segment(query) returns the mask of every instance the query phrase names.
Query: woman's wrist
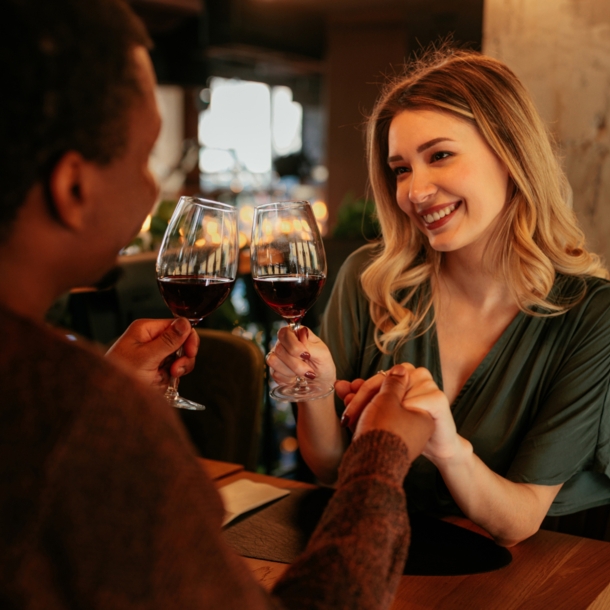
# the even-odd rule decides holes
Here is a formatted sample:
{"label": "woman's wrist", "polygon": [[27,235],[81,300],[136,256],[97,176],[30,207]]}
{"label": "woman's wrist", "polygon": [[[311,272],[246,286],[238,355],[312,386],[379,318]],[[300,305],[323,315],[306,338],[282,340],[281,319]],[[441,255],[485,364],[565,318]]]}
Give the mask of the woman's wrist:
{"label": "woman's wrist", "polygon": [[442,454],[431,455],[426,452],[424,454],[439,470],[442,473],[453,469],[466,467],[471,461],[474,454],[472,444],[466,439],[456,434],[454,443],[452,447],[444,450]]}

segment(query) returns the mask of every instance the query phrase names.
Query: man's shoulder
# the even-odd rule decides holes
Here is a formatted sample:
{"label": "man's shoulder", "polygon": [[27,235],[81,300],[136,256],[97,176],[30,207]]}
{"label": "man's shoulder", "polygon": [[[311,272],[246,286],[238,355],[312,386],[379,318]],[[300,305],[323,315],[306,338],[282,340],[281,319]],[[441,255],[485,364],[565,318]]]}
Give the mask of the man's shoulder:
{"label": "man's shoulder", "polygon": [[3,339],[0,345],[0,375],[5,376],[8,369],[19,368],[19,373],[25,376],[51,374],[55,375],[72,374],[74,365],[79,369],[94,370],[99,367],[106,368],[101,351],[94,345],[67,330],[63,331],[19,316],[0,307],[0,333]]}
{"label": "man's shoulder", "polygon": [[105,359],[100,347],[69,333],[23,318],[0,308],[0,334],[3,340],[0,344],[0,378],[5,399],[6,411],[14,411],[15,425],[19,425],[18,420],[24,419],[18,413],[37,413],[31,417],[54,427],[53,421],[61,421],[64,427],[72,425],[77,421],[93,417],[98,410],[102,411],[108,421],[113,417],[124,417],[128,405],[141,405],[144,409],[148,403],[154,403],[158,397]]}

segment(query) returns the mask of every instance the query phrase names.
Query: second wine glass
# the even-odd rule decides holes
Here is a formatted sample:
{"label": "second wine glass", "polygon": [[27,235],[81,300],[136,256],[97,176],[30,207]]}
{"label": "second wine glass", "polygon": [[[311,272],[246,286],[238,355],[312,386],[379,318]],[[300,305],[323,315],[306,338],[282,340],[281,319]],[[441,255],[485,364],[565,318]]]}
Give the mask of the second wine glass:
{"label": "second wine glass", "polygon": [[[238,239],[237,210],[232,206],[195,197],[181,197],[166,230],[157,260],[157,279],[160,291],[167,305],[174,315],[187,318],[193,327],[218,308],[229,295],[236,278],[238,262]],[[180,396],[177,389],[179,380],[172,377],[165,395],[172,406],[192,410],[203,410],[204,406]],[[182,347],[176,355],[181,356]]]}
{"label": "second wine glass", "polygon": [[[288,201],[258,206],[255,210],[251,246],[251,269],[254,287],[266,304],[287,321],[294,332],[298,331],[302,318],[318,298],[326,280],[326,260],[322,239],[310,204],[305,201]],[[279,385],[270,392],[275,399],[287,401],[310,400],[322,398],[333,392],[333,387],[298,377],[293,385]]]}

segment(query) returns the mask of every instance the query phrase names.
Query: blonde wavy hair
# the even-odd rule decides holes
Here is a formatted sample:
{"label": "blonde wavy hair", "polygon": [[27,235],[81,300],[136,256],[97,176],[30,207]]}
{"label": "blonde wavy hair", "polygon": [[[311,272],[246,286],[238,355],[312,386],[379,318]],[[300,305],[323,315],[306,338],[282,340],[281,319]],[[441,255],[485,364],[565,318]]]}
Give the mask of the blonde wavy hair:
{"label": "blonde wavy hair", "polygon": [[[388,135],[391,120],[404,110],[426,109],[447,113],[474,125],[495,154],[506,164],[514,186],[512,195],[503,209],[490,240],[487,263],[492,270],[503,277],[520,309],[530,315],[545,316],[561,314],[583,297],[586,289],[584,281],[579,292],[561,301],[550,293],[558,273],[582,278],[586,276],[609,277],[598,255],[586,251],[584,236],[569,205],[570,189],[547,131],[527,92],[514,73],[501,62],[474,52],[443,49],[430,53],[416,62],[407,75],[389,83],[377,102],[368,123],[367,150],[369,177],[382,233],[381,246],[373,261],[362,274],[361,283],[370,304],[370,313],[376,328],[376,344],[385,353],[411,336],[425,332],[423,322],[433,302],[443,254],[432,249],[427,239],[400,209],[396,201],[396,177],[388,165]],[[425,288],[414,300],[420,285]]]}

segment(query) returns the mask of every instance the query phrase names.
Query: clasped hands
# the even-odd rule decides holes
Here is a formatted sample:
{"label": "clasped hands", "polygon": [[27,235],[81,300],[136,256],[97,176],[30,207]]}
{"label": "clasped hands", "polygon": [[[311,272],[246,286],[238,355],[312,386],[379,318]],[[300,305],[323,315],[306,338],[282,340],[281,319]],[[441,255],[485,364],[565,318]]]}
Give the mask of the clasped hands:
{"label": "clasped hands", "polygon": [[334,383],[337,396],[343,400],[346,407],[341,420],[342,425],[356,431],[359,421],[370,404],[382,389],[387,376],[396,374],[401,368],[407,379],[400,405],[406,411],[425,412],[430,416],[434,425],[434,430],[422,453],[426,457],[433,461],[450,459],[460,451],[459,438],[446,395],[440,390],[427,369],[421,367],[416,369],[412,364],[404,363],[395,366],[387,372],[379,372],[367,380],[359,379],[350,382],[341,380]]}

